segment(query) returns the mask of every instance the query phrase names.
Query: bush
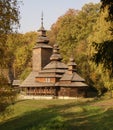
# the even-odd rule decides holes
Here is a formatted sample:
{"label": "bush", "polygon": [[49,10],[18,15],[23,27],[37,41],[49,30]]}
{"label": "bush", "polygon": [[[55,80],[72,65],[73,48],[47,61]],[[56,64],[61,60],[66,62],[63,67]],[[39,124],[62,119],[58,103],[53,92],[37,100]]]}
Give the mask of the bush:
{"label": "bush", "polygon": [[13,88],[9,85],[8,86],[8,82],[6,78],[2,75],[0,75],[0,114],[4,114],[8,112],[8,109],[7,109],[9,105],[14,103],[16,97],[16,93]]}

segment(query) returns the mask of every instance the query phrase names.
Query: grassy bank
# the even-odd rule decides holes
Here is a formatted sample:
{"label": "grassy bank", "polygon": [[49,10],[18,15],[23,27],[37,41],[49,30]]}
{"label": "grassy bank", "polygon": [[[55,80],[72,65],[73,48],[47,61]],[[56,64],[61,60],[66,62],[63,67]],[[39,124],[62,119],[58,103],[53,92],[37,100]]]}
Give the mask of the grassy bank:
{"label": "grassy bank", "polygon": [[13,109],[13,113],[9,115],[6,119],[1,121],[0,124],[0,130],[113,130],[112,126],[113,118],[113,109],[112,105],[113,99],[109,100],[100,100],[96,101],[92,100],[46,100],[25,100],[16,102],[15,104],[11,106]]}

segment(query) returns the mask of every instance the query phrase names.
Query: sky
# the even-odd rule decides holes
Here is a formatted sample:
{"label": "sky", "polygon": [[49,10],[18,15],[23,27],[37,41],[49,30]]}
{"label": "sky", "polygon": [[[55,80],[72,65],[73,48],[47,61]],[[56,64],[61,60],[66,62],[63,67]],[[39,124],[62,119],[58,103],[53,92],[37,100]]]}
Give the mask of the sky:
{"label": "sky", "polygon": [[49,30],[52,25],[53,24],[57,21],[58,17],[63,16],[61,15],[65,14],[68,9],[78,9],[80,10],[83,6],[83,5],[91,2],[96,3],[100,2],[100,0],[23,0],[23,4],[20,5],[20,26],[19,31],[20,33],[24,33],[32,31],[36,31],[40,28],[41,20],[41,15],[43,11],[44,19],[44,25],[45,29]]}

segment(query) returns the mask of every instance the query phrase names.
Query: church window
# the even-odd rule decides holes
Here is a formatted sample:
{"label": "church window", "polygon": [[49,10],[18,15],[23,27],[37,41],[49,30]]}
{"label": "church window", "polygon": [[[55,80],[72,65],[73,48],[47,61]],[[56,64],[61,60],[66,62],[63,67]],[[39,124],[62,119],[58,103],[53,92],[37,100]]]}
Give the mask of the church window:
{"label": "church window", "polygon": [[46,80],[45,78],[46,82],[50,82],[50,78],[46,78]]}

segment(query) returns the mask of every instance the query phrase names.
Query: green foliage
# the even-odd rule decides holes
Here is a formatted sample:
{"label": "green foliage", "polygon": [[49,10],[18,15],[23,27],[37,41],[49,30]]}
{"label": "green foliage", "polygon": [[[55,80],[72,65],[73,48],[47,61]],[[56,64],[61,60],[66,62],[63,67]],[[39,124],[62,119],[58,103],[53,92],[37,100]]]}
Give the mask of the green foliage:
{"label": "green foliage", "polygon": [[[89,61],[90,67],[90,77],[92,82],[92,86],[96,88],[98,91],[98,95],[101,96],[102,95],[104,90],[105,90],[105,86],[103,81],[104,81],[103,77],[102,77],[103,69],[102,65],[100,65],[97,67],[94,63],[90,62]],[[103,74],[103,76],[105,75]]]}
{"label": "green foliage", "polygon": [[89,63],[89,59],[90,55],[88,38],[93,32],[93,27],[96,23],[98,16],[99,18],[100,4],[96,4],[90,3],[85,5],[84,5],[82,9],[78,11],[79,10],[69,9],[63,16],[59,17],[59,18],[55,24],[53,24],[53,25],[50,32],[49,33],[54,36],[52,36],[52,40],[50,36],[50,39],[52,44],[56,42],[58,42],[63,59],[63,61],[67,63],[69,59],[69,58],[73,53],[73,55],[78,66],[78,71],[86,80],[89,86],[95,86],[93,82],[93,80],[91,76],[91,72],[93,74],[95,70],[91,69],[91,65]]}
{"label": "green foliage", "polygon": [[8,111],[11,110],[6,108],[13,103],[14,103],[14,101],[16,97],[16,92],[7,84],[8,82],[5,77],[1,74],[0,77],[0,116],[3,115],[4,115],[8,112],[10,112]]}
{"label": "green foliage", "polygon": [[70,53],[74,53],[74,56],[77,57],[78,57],[78,63],[80,63],[80,61],[78,55],[78,54],[82,55],[83,59],[87,60],[87,39],[90,34],[92,31],[93,26],[95,23],[98,16],[99,9],[100,5],[98,4],[94,4],[90,3],[85,5],[84,5],[81,11],[71,10],[70,10],[62,17],[61,22],[61,26],[57,35],[57,42],[58,42],[61,49],[61,52],[63,56],[64,60],[64,61],[68,61],[70,54]]}
{"label": "green foliage", "polygon": [[0,117],[2,113],[7,113],[6,111],[8,107],[13,101],[15,98],[16,93],[11,89],[11,86],[8,86],[8,82],[6,76],[5,77],[3,72],[2,72],[4,68],[6,69],[10,69],[8,71],[12,70],[11,69],[11,66],[10,66],[12,62],[13,56],[10,52],[14,50],[9,50],[8,46],[7,45],[7,41],[8,35],[16,30],[19,25],[19,1],[17,0],[0,0]]}
{"label": "green foliage", "polygon": [[5,0],[1,0],[0,3],[0,10],[1,14],[0,25],[0,34],[6,34],[11,32],[14,27],[14,25],[19,23],[19,16],[18,13],[19,15],[18,7],[19,9],[18,2],[17,0],[11,0],[7,1]]}
{"label": "green foliage", "polygon": [[[28,69],[31,65],[32,49],[36,41],[37,35],[37,33],[35,32],[28,32],[30,33],[22,34],[12,34],[8,35],[7,43],[8,53],[8,57],[6,57],[8,65],[9,64],[10,64],[10,68],[12,68],[12,72],[15,78],[18,78],[22,76],[20,76],[23,72],[24,74],[27,67]],[[10,59],[9,57],[10,55]]]}
{"label": "green foliage", "polygon": [[31,71],[31,67],[26,67],[28,68],[25,68],[21,74],[19,76],[20,79],[25,80],[25,79],[29,74]]}
{"label": "green foliage", "polygon": [[102,10],[107,7],[108,7],[108,11],[109,15],[108,19],[112,21],[113,19],[113,1],[111,0],[101,0],[102,4],[101,8]]}
{"label": "green foliage", "polygon": [[104,85],[108,90],[112,91],[113,89],[113,77],[112,79],[109,75],[109,72],[107,71],[105,71],[103,75],[102,73],[102,77]]}
{"label": "green foliage", "polygon": [[[92,38],[93,47],[95,48],[96,52],[95,54],[98,55],[97,53],[99,53],[100,49],[103,49],[100,51],[103,51],[102,53],[103,57],[102,58],[98,57],[101,63],[102,59],[103,61],[103,65],[107,65],[106,64],[106,63],[104,64],[105,60],[107,62],[108,59],[105,58],[109,57],[110,59],[110,55],[112,60],[112,55],[110,49],[110,47],[109,49],[110,45],[112,49],[112,43],[113,39],[112,36],[112,32],[113,22],[106,20],[106,19],[108,16],[108,8],[106,8],[102,11],[104,12],[101,12],[100,16],[97,21],[97,25],[94,27],[94,31],[95,30],[93,35]],[[104,52],[106,51],[107,49],[107,52]],[[109,50],[110,52],[108,52]],[[108,46],[109,44],[109,47]],[[109,61],[108,62],[109,64]]]}
{"label": "green foliage", "polygon": [[78,13],[77,18],[75,23],[76,25],[77,33],[78,31],[77,37],[78,41],[85,40],[87,40],[87,38],[92,32],[93,24],[94,26],[99,15],[100,8],[100,4],[96,4],[90,3],[89,4],[85,4],[82,8],[82,10]]}
{"label": "green foliage", "polygon": [[67,11],[65,15],[64,16],[63,18],[62,16],[61,22],[61,26],[57,35],[57,41],[60,47],[61,53],[63,55],[63,59],[64,61],[68,61],[70,53],[72,50],[72,48],[74,48],[76,41],[76,34],[74,28],[75,28],[74,25],[76,24],[74,24],[76,16],[78,11],[74,10],[69,9],[71,10]]}
{"label": "green foliage", "polygon": [[[94,60],[93,66],[98,65],[94,68],[98,71],[96,72],[99,77],[99,82],[103,84],[101,85],[99,88],[97,85],[97,89],[98,87],[101,91],[102,87],[100,87],[102,86],[106,88],[109,90],[112,90],[112,77],[113,71],[112,67],[113,63],[112,64],[113,60],[112,45],[113,42],[112,33],[113,22],[109,19],[109,8],[108,6],[104,6],[104,8],[102,7],[100,14],[97,20],[96,24],[93,28],[93,32],[91,36],[90,34],[89,41],[91,44],[89,48],[90,54],[89,52],[89,57],[90,57],[93,62]],[[98,72],[100,71],[101,69],[101,72]]]}
{"label": "green foliage", "polygon": [[112,83],[113,67],[113,54],[112,50],[113,46],[113,22],[107,18],[109,18],[109,7],[107,6],[105,7],[101,10],[100,15],[96,23],[96,24],[93,29],[93,33],[92,36],[90,36],[89,40],[91,44],[90,50],[91,49],[90,53],[91,55],[91,60],[97,65],[97,69],[101,64],[101,71],[103,68],[103,71],[101,73],[102,76],[99,78],[103,81],[104,87],[105,87],[109,90],[112,90]]}
{"label": "green foliage", "polygon": [[5,58],[7,55],[7,47],[6,43],[7,35],[8,34],[15,30],[18,27],[19,23],[19,2],[16,0],[11,0],[5,1],[7,0],[1,0],[0,3],[0,18],[1,16],[0,21],[0,66],[7,65],[7,61],[6,63]]}
{"label": "green foliage", "polygon": [[101,65],[102,63],[104,68],[109,70],[109,74],[112,75],[113,73],[113,68],[112,70],[113,66],[113,50],[112,52],[113,45],[113,41],[106,41],[102,43],[100,43],[96,44],[98,43],[93,43],[92,45],[98,53],[96,53],[92,56],[92,60],[96,62],[97,65],[101,63]]}

